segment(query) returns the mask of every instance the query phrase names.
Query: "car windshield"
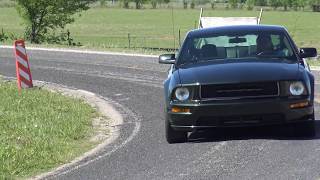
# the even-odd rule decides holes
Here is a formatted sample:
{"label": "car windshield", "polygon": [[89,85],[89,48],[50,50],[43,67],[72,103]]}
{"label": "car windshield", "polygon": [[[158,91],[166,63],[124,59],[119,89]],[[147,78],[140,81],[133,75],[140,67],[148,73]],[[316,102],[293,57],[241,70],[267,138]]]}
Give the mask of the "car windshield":
{"label": "car windshield", "polygon": [[200,37],[187,38],[183,47],[180,53],[179,64],[183,64],[193,62],[207,61],[216,60],[237,59],[241,60],[260,59],[268,59],[285,60],[296,61],[297,59],[295,55],[292,47],[285,33],[279,32],[234,32],[232,33],[220,33],[207,35]]}

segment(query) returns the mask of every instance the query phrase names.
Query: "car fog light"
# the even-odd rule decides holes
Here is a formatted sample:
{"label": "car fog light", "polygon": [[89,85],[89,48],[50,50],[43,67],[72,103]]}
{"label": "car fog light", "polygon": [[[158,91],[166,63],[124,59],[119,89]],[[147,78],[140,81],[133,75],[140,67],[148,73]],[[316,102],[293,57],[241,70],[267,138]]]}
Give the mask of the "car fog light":
{"label": "car fog light", "polygon": [[309,102],[307,101],[305,102],[303,102],[292,104],[290,106],[291,109],[302,108],[309,106]]}
{"label": "car fog light", "polygon": [[304,86],[302,82],[296,81],[298,82],[294,82],[290,84],[290,93],[295,96],[297,96],[302,95],[305,89],[304,90]]}
{"label": "car fog light", "polygon": [[190,94],[188,89],[184,87],[180,88],[177,88],[175,92],[175,95],[178,100],[183,101],[187,100],[188,99]]}
{"label": "car fog light", "polygon": [[174,113],[190,113],[190,109],[188,108],[173,107],[171,111]]}

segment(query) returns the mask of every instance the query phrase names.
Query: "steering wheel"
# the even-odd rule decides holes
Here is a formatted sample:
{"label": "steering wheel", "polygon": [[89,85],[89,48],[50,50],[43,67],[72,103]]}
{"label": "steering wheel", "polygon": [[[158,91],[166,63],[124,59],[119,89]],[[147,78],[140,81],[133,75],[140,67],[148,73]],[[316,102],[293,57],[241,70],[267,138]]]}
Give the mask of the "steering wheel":
{"label": "steering wheel", "polygon": [[261,52],[256,55],[259,56],[263,56],[268,55],[272,55],[272,52],[264,51]]}

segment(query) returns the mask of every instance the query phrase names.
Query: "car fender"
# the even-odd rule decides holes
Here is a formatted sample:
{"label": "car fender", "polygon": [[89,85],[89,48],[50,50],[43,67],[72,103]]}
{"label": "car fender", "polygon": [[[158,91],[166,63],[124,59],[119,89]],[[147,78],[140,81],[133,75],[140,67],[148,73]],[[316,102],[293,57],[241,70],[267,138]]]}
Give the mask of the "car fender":
{"label": "car fender", "polygon": [[169,76],[168,77],[164,82],[164,93],[165,97],[166,109],[168,109],[172,94],[172,91],[176,88],[177,84],[179,84],[180,81],[179,76],[177,71],[173,71],[171,75]]}
{"label": "car fender", "polygon": [[314,86],[315,80],[314,76],[311,72],[307,71],[304,71],[307,73],[305,73],[309,82],[310,96],[310,98],[313,105],[314,102]]}

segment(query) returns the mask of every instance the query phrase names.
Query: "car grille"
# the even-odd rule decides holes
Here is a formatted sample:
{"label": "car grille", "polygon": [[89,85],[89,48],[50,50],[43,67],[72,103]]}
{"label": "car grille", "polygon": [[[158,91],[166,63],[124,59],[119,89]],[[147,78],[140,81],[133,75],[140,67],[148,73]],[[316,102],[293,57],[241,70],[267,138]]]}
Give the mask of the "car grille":
{"label": "car grille", "polygon": [[196,122],[196,126],[206,126],[218,127],[237,126],[246,125],[267,124],[275,124],[284,122],[284,116],[281,114],[263,114],[265,115],[259,114],[261,115],[251,115],[231,116],[216,117],[212,116],[204,117],[199,118]]}
{"label": "car grille", "polygon": [[278,82],[261,82],[257,83],[243,83],[233,84],[205,85],[201,85],[201,92],[200,92],[202,101],[203,100],[210,99],[230,99],[245,98],[249,98],[270,97],[279,96],[279,87]]}

